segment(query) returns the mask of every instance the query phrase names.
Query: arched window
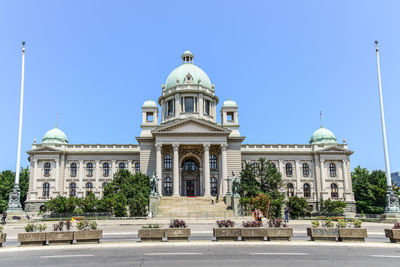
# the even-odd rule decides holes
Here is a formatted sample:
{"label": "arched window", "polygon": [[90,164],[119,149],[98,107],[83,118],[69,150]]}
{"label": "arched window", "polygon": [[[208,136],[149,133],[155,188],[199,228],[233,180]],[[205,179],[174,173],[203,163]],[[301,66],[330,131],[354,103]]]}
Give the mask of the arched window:
{"label": "arched window", "polygon": [[332,183],[331,186],[331,198],[334,199],[338,199],[338,186],[334,183]]}
{"label": "arched window", "polygon": [[167,196],[171,196],[173,193],[172,183],[172,179],[170,177],[166,177],[165,179],[164,177],[164,195]]}
{"label": "arched window", "polygon": [[86,170],[87,168],[87,176],[93,176],[93,163],[87,163]]}
{"label": "arched window", "polygon": [[194,160],[190,159],[189,159],[185,161],[182,167],[184,171],[198,171],[199,169],[198,165],[197,164]]}
{"label": "arched window", "polygon": [[287,196],[290,197],[294,197],[294,187],[292,183],[288,183],[287,186]]}
{"label": "arched window", "polygon": [[303,171],[303,176],[305,177],[309,176],[310,173],[309,166],[307,163],[303,163],[302,167]]}
{"label": "arched window", "polygon": [[214,177],[213,176],[210,180],[210,183],[211,195],[216,196],[218,195],[218,186],[217,179]]}
{"label": "arched window", "polygon": [[329,166],[329,172],[331,177],[335,177],[336,175],[336,167],[335,163],[330,163]]}
{"label": "arched window", "polygon": [[76,195],[76,185],[75,183],[71,183],[69,186],[69,196],[71,197],[75,197]]}
{"label": "arched window", "polygon": [[43,185],[43,198],[49,198],[50,188],[50,187],[49,183],[45,182]]}
{"label": "arched window", "polygon": [[172,167],[172,156],[170,154],[166,154],[164,157],[164,168],[167,169],[171,169]]}
{"label": "arched window", "polygon": [[71,163],[70,168],[70,175],[71,177],[75,177],[77,174],[77,164],[75,163]]}
{"label": "arched window", "polygon": [[292,165],[291,163],[287,163],[285,167],[286,169],[286,175],[288,176],[292,176],[293,174],[292,169]]}
{"label": "arched window", "polygon": [[86,185],[86,196],[88,196],[91,191],[92,193],[93,186],[94,185],[90,182],[89,181]]}
{"label": "arched window", "polygon": [[103,165],[103,176],[109,176],[110,169],[109,164],[110,163],[105,162]]}
{"label": "arched window", "polygon": [[46,176],[50,176],[51,166],[50,162],[46,162],[44,165],[44,175]]}
{"label": "arched window", "polygon": [[140,163],[135,163],[135,172],[140,172]]}
{"label": "arched window", "polygon": [[122,170],[126,169],[126,164],[123,162],[122,161],[119,165],[119,170]]}
{"label": "arched window", "polygon": [[217,159],[216,155],[212,154],[210,156],[209,162],[211,170],[212,169],[217,169]]}
{"label": "arched window", "polygon": [[303,193],[305,198],[310,198],[311,196],[311,192],[310,185],[307,183],[306,182],[303,186]]}

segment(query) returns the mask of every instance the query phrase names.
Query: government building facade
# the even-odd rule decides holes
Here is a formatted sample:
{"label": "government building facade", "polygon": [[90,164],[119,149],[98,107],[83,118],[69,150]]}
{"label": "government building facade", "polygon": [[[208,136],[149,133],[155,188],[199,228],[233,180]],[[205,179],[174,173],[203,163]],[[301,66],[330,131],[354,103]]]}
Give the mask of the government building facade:
{"label": "government building facade", "polygon": [[225,197],[230,195],[233,174],[240,178],[240,173],[245,163],[257,164],[259,158],[269,159],[282,174],[288,196],[296,195],[307,199],[314,210],[318,210],[320,201],[330,198],[343,200],[348,203],[348,211],[354,211],[355,205],[350,172],[350,157],[352,153],[345,141],[340,144],[333,133],[322,126],[313,133],[309,142],[304,144],[244,144],[245,137],[240,134],[238,105],[235,101],[229,100],[224,101],[220,113],[221,121],[217,122],[217,105],[220,101],[215,92],[214,86],[205,72],[193,63],[193,54],[186,50],[182,56],[183,63],[169,74],[157,103],[151,100],[145,101],[142,107],[142,120],[140,136],[136,137],[138,144],[70,144],[65,134],[57,127],[47,132],[40,143],[34,141],[32,149],[28,151],[30,163],[30,176],[29,190],[25,207],[26,211],[37,211],[46,201],[59,195],[83,197],[92,191],[97,197],[101,197],[104,186],[112,181],[114,173],[121,169],[126,169],[134,173],[139,171],[150,176],[155,172],[158,179],[158,186],[161,197],[216,196]]}

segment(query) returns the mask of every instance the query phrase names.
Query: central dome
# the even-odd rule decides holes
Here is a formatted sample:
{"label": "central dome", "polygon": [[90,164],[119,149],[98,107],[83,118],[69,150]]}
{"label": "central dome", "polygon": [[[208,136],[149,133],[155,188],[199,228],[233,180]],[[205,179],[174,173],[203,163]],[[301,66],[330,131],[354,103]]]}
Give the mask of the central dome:
{"label": "central dome", "polygon": [[322,126],[314,132],[311,138],[309,143],[312,144],[325,144],[329,145],[329,144],[333,145],[337,144],[337,140],[335,136],[330,130],[325,128]]}
{"label": "central dome", "polygon": [[178,85],[189,84],[197,84],[212,90],[212,85],[210,80],[207,74],[200,68],[193,64],[193,54],[187,50],[182,54],[183,64],[176,68],[171,72],[167,78],[165,85],[165,89],[169,89],[174,87]]}
{"label": "central dome", "polygon": [[43,144],[64,144],[68,143],[68,140],[64,132],[59,129],[57,128],[59,127],[55,127],[47,132],[46,133],[43,138],[42,141]]}

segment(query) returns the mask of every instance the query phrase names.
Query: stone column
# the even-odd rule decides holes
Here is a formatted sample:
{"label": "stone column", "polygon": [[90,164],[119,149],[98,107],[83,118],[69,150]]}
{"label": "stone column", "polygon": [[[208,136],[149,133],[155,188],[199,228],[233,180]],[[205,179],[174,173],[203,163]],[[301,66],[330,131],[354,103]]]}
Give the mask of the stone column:
{"label": "stone column", "polygon": [[32,192],[30,193],[34,193],[31,196],[31,200],[33,200],[36,195],[35,193],[37,192],[36,184],[37,182],[37,173],[38,165],[37,160],[34,160],[33,169],[33,176],[32,187],[30,191]]}
{"label": "stone column", "polygon": [[325,180],[324,165],[324,160],[321,159],[320,161],[320,165],[321,181],[321,192],[324,193],[326,192]]}
{"label": "stone column", "polygon": [[111,163],[112,167],[111,165],[111,177],[113,180],[113,178],[115,171],[116,160],[112,160]]}
{"label": "stone column", "polygon": [[209,156],[209,152],[210,146],[209,144],[205,144],[204,147],[204,152],[203,156],[204,160],[204,181],[205,191],[204,195],[206,196],[210,196],[210,175]]}
{"label": "stone column", "polygon": [[[221,175],[223,187],[223,195],[225,196],[227,192],[228,187],[226,179],[228,178],[227,175],[227,144],[222,144],[221,147],[221,159],[222,157]],[[231,191],[230,189],[229,191]]]}
{"label": "stone column", "polygon": [[56,170],[55,185],[55,192],[59,192],[59,188],[60,176],[60,161],[61,160],[57,159],[55,161],[56,166]]}
{"label": "stone column", "polygon": [[161,196],[162,194],[162,157],[161,153],[162,149],[162,145],[160,144],[156,144],[156,175],[158,179],[158,189]]}
{"label": "stone column", "polygon": [[349,187],[348,183],[347,170],[347,163],[345,159],[343,159],[342,162],[342,168],[344,184],[344,191],[343,196],[345,196],[345,193],[348,193],[348,189]]}
{"label": "stone column", "polygon": [[95,189],[96,191],[100,189],[99,181],[100,171],[100,160],[96,160],[95,163],[96,164],[95,169]]}
{"label": "stone column", "polygon": [[179,188],[180,181],[179,176],[179,146],[178,144],[174,144],[173,147],[173,188],[173,194],[174,196],[178,196],[180,195]]}
{"label": "stone column", "polygon": [[83,192],[83,177],[84,173],[83,160],[79,160],[79,191],[82,192]]}
{"label": "stone column", "polygon": [[132,167],[132,160],[128,160],[128,171],[132,173],[134,173]]}
{"label": "stone column", "polygon": [[297,193],[300,193],[301,191],[300,181],[301,179],[301,164],[299,160],[297,160],[295,161],[296,177],[296,183]]}

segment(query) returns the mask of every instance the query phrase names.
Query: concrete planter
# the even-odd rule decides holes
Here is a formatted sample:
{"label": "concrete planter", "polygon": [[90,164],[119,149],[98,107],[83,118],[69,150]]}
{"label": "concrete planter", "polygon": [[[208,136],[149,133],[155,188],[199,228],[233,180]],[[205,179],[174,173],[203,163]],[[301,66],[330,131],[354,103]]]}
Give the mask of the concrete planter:
{"label": "concrete planter", "polygon": [[243,241],[263,241],[267,234],[266,232],[266,228],[260,227],[251,227],[247,228],[240,228],[241,230],[241,236]]}
{"label": "concrete planter", "polygon": [[213,235],[216,239],[218,241],[237,241],[239,236],[241,236],[241,228],[236,228],[225,227],[221,228],[213,228]]}
{"label": "concrete planter", "polygon": [[311,239],[311,241],[336,241],[339,235],[338,229],[336,228],[307,228],[307,234]]}
{"label": "concrete planter", "polygon": [[154,228],[150,229],[139,229],[138,232],[138,236],[141,240],[141,242],[161,242],[163,237],[164,237],[164,229]]}
{"label": "concrete planter", "polygon": [[385,237],[389,238],[389,239],[391,243],[400,243],[400,229],[385,229]]}
{"label": "concrete planter", "polygon": [[281,240],[285,240],[290,241],[292,236],[293,236],[293,229],[291,228],[266,228],[267,238],[268,241]]}
{"label": "concrete planter", "polygon": [[51,245],[61,245],[72,244],[73,240],[73,232],[67,231],[61,231],[59,232],[46,232],[46,241],[48,241],[48,244]]}
{"label": "concrete planter", "polygon": [[0,233],[0,247],[2,247],[2,244],[6,242],[6,238],[7,234],[6,233],[2,233],[1,235]]}
{"label": "concrete planter", "polygon": [[74,231],[73,239],[79,244],[82,243],[100,243],[100,239],[102,238],[102,230],[84,230],[82,231]]}
{"label": "concrete planter", "polygon": [[20,242],[21,246],[43,245],[47,244],[46,243],[46,233],[44,232],[30,232],[28,233],[18,233],[18,242]]}
{"label": "concrete planter", "polygon": [[359,241],[364,242],[366,237],[367,237],[367,231],[366,229],[358,228],[339,228],[338,230],[339,234],[338,241]]}
{"label": "concrete planter", "polygon": [[191,234],[191,229],[189,228],[166,228],[168,229],[164,229],[164,237],[166,237],[168,241],[188,241],[189,238]]}

